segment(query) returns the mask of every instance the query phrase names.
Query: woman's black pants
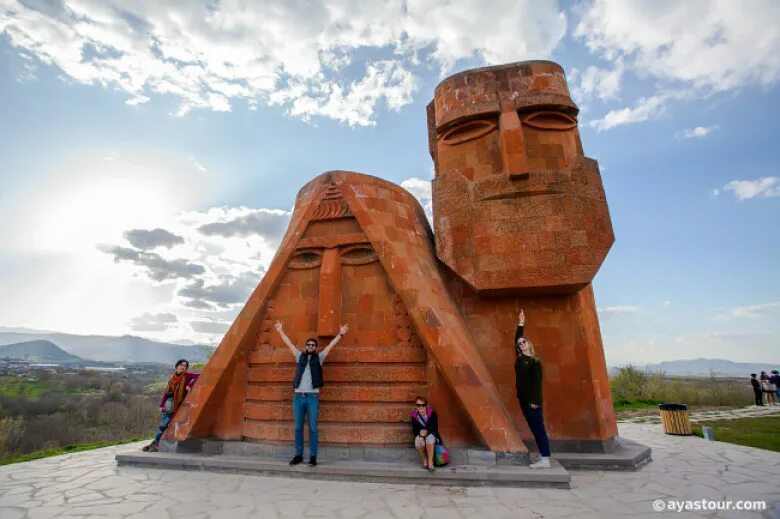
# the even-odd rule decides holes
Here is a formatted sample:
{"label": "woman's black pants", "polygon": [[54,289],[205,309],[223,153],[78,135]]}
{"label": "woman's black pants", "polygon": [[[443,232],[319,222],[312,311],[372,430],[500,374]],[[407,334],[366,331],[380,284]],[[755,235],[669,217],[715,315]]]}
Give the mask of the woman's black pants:
{"label": "woman's black pants", "polygon": [[535,408],[531,408],[530,405],[520,402],[520,407],[533,435],[541,456],[548,457],[550,456],[550,452],[549,441],[544,424],[543,415],[541,406]]}

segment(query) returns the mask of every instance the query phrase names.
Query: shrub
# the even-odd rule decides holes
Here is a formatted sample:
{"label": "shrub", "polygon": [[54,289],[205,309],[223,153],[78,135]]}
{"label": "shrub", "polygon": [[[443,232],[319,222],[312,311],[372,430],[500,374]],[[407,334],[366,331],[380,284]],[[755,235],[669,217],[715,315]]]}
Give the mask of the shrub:
{"label": "shrub", "polygon": [[663,389],[663,372],[651,372],[643,371],[632,365],[619,368],[618,373],[611,378],[610,383],[613,399],[616,402],[620,401],[629,402],[641,400],[646,400],[653,401],[658,400]]}
{"label": "shrub", "polygon": [[695,406],[707,405],[728,406],[742,406],[751,403],[751,392],[748,385],[737,380],[718,378],[715,373],[710,373],[710,377],[685,379],[665,377],[663,371],[653,372],[643,371],[634,366],[629,365],[618,369],[617,373],[610,378],[610,385],[615,407],[626,409],[634,408],[662,402],[673,403],[683,403]]}
{"label": "shrub", "polygon": [[16,417],[7,417],[0,419],[0,458],[18,453],[25,433],[24,418],[18,416]]}

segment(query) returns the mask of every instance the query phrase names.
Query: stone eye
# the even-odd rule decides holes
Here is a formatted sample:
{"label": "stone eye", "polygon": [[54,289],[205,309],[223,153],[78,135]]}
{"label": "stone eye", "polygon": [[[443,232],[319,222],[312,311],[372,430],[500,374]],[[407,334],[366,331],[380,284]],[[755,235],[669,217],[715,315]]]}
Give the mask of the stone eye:
{"label": "stone eye", "polygon": [[321,251],[315,250],[302,250],[300,251],[296,251],[288,264],[288,268],[300,270],[318,267],[321,263],[322,254]]}
{"label": "stone eye", "polygon": [[441,142],[446,145],[454,145],[469,141],[483,136],[496,129],[497,125],[495,121],[480,119],[466,122],[455,126],[445,131],[440,138]]}
{"label": "stone eye", "polygon": [[576,118],[562,112],[548,111],[542,111],[538,112],[534,112],[525,116],[522,121],[522,124],[534,128],[541,130],[554,130],[561,131],[576,128],[577,124]]}
{"label": "stone eye", "polygon": [[366,264],[379,260],[373,248],[368,244],[360,244],[343,249],[340,254],[341,263],[347,265],[359,265]]}

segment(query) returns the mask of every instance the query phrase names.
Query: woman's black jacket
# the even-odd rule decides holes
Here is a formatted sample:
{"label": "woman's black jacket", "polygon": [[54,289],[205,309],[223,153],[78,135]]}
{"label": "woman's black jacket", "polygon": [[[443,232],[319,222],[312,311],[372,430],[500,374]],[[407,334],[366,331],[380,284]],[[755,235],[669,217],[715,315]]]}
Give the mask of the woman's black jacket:
{"label": "woman's black jacket", "polygon": [[427,420],[427,426],[423,426],[418,419],[419,415],[416,410],[412,413],[411,420],[414,438],[419,435],[422,429],[427,429],[428,433],[434,434],[439,443],[443,443],[438,430],[438,417],[436,412],[429,409]]}

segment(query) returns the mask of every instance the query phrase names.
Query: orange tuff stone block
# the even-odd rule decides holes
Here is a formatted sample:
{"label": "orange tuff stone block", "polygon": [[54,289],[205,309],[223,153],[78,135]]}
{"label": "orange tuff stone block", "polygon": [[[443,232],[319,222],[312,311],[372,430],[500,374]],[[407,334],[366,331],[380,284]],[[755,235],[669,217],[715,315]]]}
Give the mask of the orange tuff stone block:
{"label": "orange tuff stone block", "polygon": [[324,250],[320,267],[320,279],[318,297],[318,308],[317,335],[321,337],[332,337],[338,334],[341,320],[342,277],[341,272],[341,261],[338,248],[331,248]]}

